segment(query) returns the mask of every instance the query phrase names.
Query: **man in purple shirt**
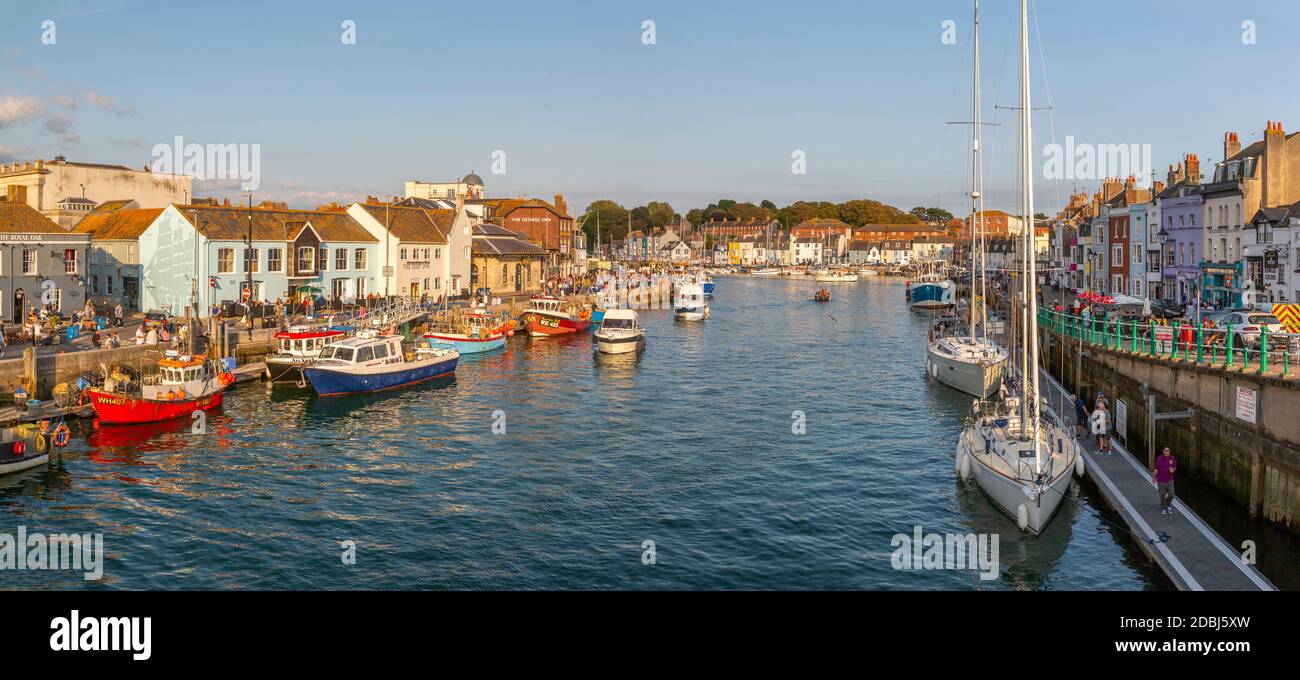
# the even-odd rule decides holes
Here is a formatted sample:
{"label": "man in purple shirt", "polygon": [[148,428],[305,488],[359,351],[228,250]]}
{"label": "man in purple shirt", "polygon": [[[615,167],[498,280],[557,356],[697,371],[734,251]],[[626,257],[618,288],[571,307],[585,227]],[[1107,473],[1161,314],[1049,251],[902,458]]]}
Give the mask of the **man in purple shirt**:
{"label": "man in purple shirt", "polygon": [[1165,447],[1161,455],[1156,459],[1153,471],[1153,483],[1157,485],[1158,496],[1162,514],[1172,514],[1172,504],[1174,497],[1174,475],[1177,468],[1177,461],[1168,447]]}

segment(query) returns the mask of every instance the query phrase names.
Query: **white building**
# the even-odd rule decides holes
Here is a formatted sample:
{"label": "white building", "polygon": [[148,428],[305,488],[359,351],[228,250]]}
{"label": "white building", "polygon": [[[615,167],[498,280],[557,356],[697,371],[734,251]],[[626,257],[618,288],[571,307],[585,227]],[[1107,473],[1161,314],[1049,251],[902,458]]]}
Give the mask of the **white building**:
{"label": "white building", "polygon": [[791,238],[790,247],[790,257],[793,265],[822,264],[825,248],[824,239],[815,237]]}
{"label": "white building", "polygon": [[405,184],[405,198],[438,199],[453,201],[459,196],[463,196],[467,200],[481,199],[485,197],[484,181],[476,174],[471,172],[458,181],[446,182],[426,182],[415,180],[408,180]]}
{"label": "white building", "polygon": [[49,161],[40,160],[0,165],[0,194],[7,195],[12,202],[24,202],[68,230],[96,205],[112,200],[132,199],[142,208],[164,208],[173,203],[184,205],[191,201],[192,179],[185,175],[153,173],[147,169],[136,170],[120,165],[72,162],[59,155]]}

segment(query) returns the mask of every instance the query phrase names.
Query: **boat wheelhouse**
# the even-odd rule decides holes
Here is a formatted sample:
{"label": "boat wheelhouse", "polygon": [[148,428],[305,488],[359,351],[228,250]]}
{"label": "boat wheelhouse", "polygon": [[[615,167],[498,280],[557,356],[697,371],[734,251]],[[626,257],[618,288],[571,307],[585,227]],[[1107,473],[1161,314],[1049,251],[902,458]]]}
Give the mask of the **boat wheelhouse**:
{"label": "boat wheelhouse", "polygon": [[708,317],[710,312],[709,305],[701,285],[697,283],[687,283],[678,287],[674,307],[675,318],[688,321],[695,321],[702,320]]}
{"label": "boat wheelhouse", "polygon": [[645,349],[645,333],[639,322],[639,314],[633,309],[611,309],[606,312],[603,325],[594,333],[596,351],[611,354],[629,353]]}
{"label": "boat wheelhouse", "polygon": [[316,360],[324,347],[331,342],[346,337],[346,332],[338,328],[322,327],[295,326],[275,334],[274,338],[277,344],[276,352],[265,360],[267,378],[274,382],[290,382],[302,384],[304,380],[301,370],[303,366]]}
{"label": "boat wheelhouse", "polygon": [[450,321],[425,332],[423,336],[428,346],[435,349],[442,348],[454,349],[463,354],[481,353],[499,349],[505,346],[507,337],[513,335],[513,322],[493,316],[480,308],[474,311],[462,313]]}
{"label": "boat wheelhouse", "polygon": [[591,323],[591,315],[589,310],[575,308],[575,306],[557,298],[546,296],[532,298],[528,307],[523,314],[529,336],[536,337],[567,335],[587,330]]}

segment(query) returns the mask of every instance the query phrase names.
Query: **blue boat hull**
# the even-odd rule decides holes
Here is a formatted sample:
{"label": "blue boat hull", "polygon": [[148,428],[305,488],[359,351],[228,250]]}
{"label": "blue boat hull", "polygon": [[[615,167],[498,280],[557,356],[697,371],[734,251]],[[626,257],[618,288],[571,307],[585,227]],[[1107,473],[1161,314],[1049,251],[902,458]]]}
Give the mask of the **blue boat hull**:
{"label": "blue boat hull", "polygon": [[706,282],[702,284],[704,293],[708,296],[712,296],[714,291],[715,283],[713,282]]}
{"label": "blue boat hull", "polygon": [[454,348],[461,354],[470,354],[490,352],[502,348],[506,345],[506,337],[496,338],[497,339],[479,341],[461,340],[438,338],[426,338],[429,347],[437,349]]}
{"label": "blue boat hull", "polygon": [[399,388],[436,378],[453,375],[459,357],[413,366],[409,364],[397,364],[399,369],[377,374],[359,374],[323,368],[304,368],[303,372],[317,393],[323,396],[329,396],[364,393]]}
{"label": "blue boat hull", "polygon": [[592,311],[591,318],[591,322],[593,326],[601,324],[605,315],[605,310],[598,309]]}
{"label": "blue boat hull", "polygon": [[907,295],[909,305],[915,308],[940,308],[954,305],[951,288],[933,283],[919,283],[909,288]]}

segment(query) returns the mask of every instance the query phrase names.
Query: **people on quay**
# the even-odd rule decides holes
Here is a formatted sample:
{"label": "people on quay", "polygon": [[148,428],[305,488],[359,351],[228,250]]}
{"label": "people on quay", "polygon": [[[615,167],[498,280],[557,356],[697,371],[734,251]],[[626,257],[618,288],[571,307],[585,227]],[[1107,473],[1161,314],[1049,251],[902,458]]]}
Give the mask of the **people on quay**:
{"label": "people on quay", "polygon": [[1074,404],[1076,427],[1076,438],[1083,439],[1086,434],[1086,429],[1090,420],[1090,414],[1087,405],[1087,401],[1075,394],[1071,394],[1071,400]]}
{"label": "people on quay", "polygon": [[1104,401],[1100,400],[1096,402],[1095,407],[1091,415],[1092,432],[1097,437],[1098,453],[1109,453],[1109,427],[1110,423],[1108,410]]}
{"label": "people on quay", "polygon": [[1172,504],[1175,496],[1174,483],[1175,474],[1177,467],[1177,459],[1173,456],[1169,447],[1164,447],[1161,455],[1157,457],[1152,470],[1152,481],[1157,486],[1158,501],[1161,507],[1161,514],[1173,514]]}
{"label": "people on quay", "polygon": [[116,327],[122,327],[124,324],[124,311],[123,307],[120,303],[115,306],[113,311],[114,317],[114,323]]}
{"label": "people on quay", "polygon": [[143,326],[137,328],[135,335],[135,345],[142,345],[145,343],[146,335]]}

